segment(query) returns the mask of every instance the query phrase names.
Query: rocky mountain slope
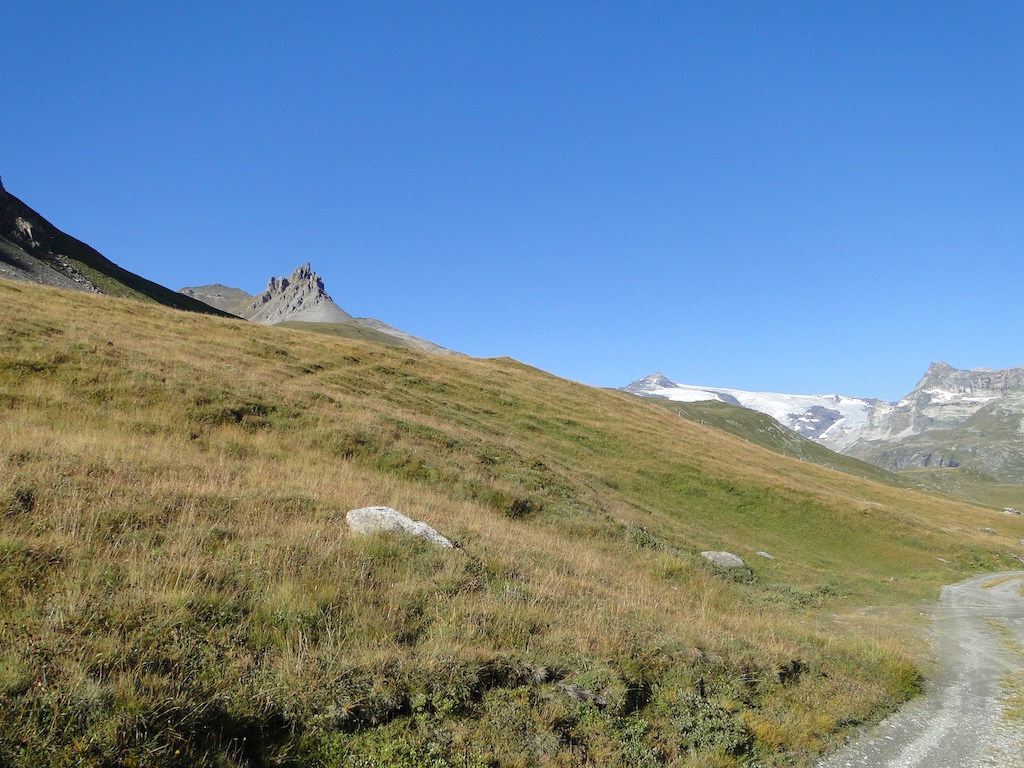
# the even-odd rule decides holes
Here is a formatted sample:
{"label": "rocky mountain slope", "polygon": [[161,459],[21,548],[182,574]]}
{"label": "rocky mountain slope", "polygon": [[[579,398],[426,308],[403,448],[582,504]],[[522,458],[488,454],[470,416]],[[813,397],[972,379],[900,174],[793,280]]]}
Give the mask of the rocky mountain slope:
{"label": "rocky mountain slope", "polygon": [[148,300],[180,309],[210,314],[223,314],[221,311],[191,297],[182,295],[120,267],[86,244],[64,233],[19,199],[5,190],[0,181],[0,277],[62,288]]}
{"label": "rocky mountain slope", "polygon": [[844,449],[847,454],[893,470],[932,467],[964,467],[983,471],[1004,482],[1024,482],[1024,368],[960,370],[942,362],[932,364],[917,386],[899,402],[877,410],[861,430],[856,441]]}
{"label": "rocky mountain slope", "polygon": [[764,412],[797,433],[839,452],[893,471],[916,468],[967,468],[978,470],[1001,482],[1024,483],[1024,368],[960,370],[942,362],[932,364],[922,379],[908,395],[896,403],[835,395],[791,395],[680,385],[658,373],[638,380],[623,389],[634,394],[683,402],[715,400]]}

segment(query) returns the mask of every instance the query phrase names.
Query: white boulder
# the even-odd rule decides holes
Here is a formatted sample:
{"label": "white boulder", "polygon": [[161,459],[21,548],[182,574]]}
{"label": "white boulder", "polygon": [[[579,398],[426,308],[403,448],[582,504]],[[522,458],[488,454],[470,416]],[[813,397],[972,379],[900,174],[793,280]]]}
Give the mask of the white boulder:
{"label": "white boulder", "polygon": [[746,564],[739,556],[725,551],[705,551],[700,554],[707,560],[719,567],[728,569],[737,568],[745,568]]}
{"label": "white boulder", "polygon": [[416,536],[430,543],[443,548],[454,548],[454,544],[427,524],[414,520],[392,508],[381,506],[375,506],[355,509],[348,512],[345,518],[349,527],[355,534],[370,534],[383,531],[385,532],[400,533]]}

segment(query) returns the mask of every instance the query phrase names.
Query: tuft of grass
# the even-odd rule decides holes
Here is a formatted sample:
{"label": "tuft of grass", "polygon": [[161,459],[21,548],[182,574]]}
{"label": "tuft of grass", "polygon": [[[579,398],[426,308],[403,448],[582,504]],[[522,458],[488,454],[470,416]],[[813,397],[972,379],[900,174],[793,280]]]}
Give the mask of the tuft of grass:
{"label": "tuft of grass", "polygon": [[[1014,634],[1004,623],[993,619],[987,622],[996,629],[1010,654],[1017,660],[1018,665],[1015,670],[1009,670],[1004,673],[1001,680],[1003,691],[1001,702],[1001,718],[1011,724],[1018,724],[1024,720],[1024,650]],[[995,586],[986,583],[986,587]]]}

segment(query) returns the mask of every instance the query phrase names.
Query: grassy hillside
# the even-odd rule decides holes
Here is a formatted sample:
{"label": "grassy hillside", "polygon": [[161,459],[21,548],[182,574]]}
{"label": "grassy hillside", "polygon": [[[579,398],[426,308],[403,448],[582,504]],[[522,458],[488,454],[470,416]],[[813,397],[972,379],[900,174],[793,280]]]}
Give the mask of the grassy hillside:
{"label": "grassy hillside", "polygon": [[[882,714],[915,692],[921,678],[913,644],[883,617],[917,610],[944,582],[1017,564],[1024,520],[881,484],[773,453],[625,394],[569,383],[514,361],[426,355],[364,342],[185,313],[142,303],[0,282],[0,644],[0,764],[7,766],[507,766],[800,765],[837,740],[844,729]],[[347,509],[386,504],[425,521],[462,546],[449,552],[390,537],[353,537],[344,524]],[[737,575],[714,570],[698,553],[719,548],[743,556],[751,570]]]}
{"label": "grassy hillside", "polygon": [[366,326],[353,320],[342,323],[323,323],[299,321],[286,321],[275,325],[279,327],[316,333],[354,340],[371,342],[388,346],[406,349],[410,346],[398,337]]}
{"label": "grassy hillside", "polygon": [[1024,485],[999,482],[997,478],[980,471],[962,467],[956,468],[931,468],[902,470],[895,474],[902,480],[927,491],[969,501],[973,503],[998,509],[1009,508],[1024,509]]}
{"label": "grassy hillside", "polygon": [[[687,419],[723,430],[776,453],[815,463],[844,473],[887,484],[934,493],[998,509],[1009,507],[1024,509],[1024,485],[1010,483],[968,466],[902,470],[892,472],[854,457],[836,453],[785,428],[770,416],[757,411],[714,401],[683,403],[651,398],[652,402]],[[1002,425],[994,426],[991,432],[976,419],[971,421],[973,433],[988,436],[990,444],[1002,439],[1007,446],[1011,441],[1004,433]]]}

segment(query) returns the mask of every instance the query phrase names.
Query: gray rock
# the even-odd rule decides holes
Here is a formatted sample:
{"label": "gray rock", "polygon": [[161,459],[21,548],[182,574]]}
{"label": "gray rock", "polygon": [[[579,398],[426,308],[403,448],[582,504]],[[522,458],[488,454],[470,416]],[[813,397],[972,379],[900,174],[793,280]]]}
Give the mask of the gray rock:
{"label": "gray rock", "polygon": [[603,696],[590,691],[577,684],[558,683],[554,686],[554,690],[579,703],[590,703],[601,709],[607,706],[607,699]]}
{"label": "gray rock", "polygon": [[352,320],[352,316],[339,307],[326,291],[322,278],[312,270],[310,264],[306,263],[295,270],[290,277],[284,278],[271,277],[266,290],[246,304],[235,309],[236,314],[250,321],[263,324],[274,324],[289,321],[328,323],[340,323]]}
{"label": "gray rock", "polygon": [[350,510],[346,516],[346,521],[350,529],[357,534],[370,534],[382,531],[412,535],[421,538],[430,543],[443,548],[455,548],[454,544],[427,524],[414,520],[391,508],[382,506],[375,506]]}
{"label": "gray rock", "polygon": [[712,563],[722,568],[745,568],[746,564],[741,558],[732,553],[721,551],[706,551],[700,553],[703,557]]}
{"label": "gray rock", "polygon": [[774,556],[764,551],[757,551],[756,554],[757,555],[764,558],[769,559],[775,559]]}

